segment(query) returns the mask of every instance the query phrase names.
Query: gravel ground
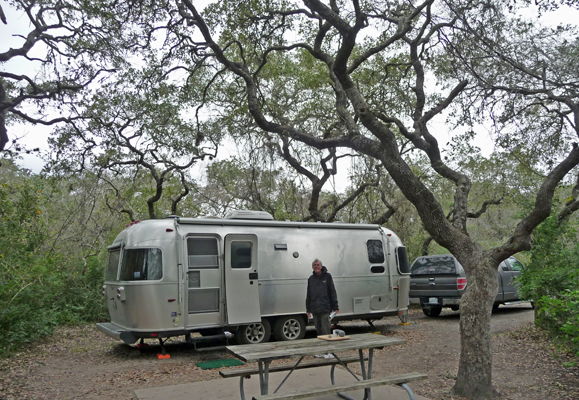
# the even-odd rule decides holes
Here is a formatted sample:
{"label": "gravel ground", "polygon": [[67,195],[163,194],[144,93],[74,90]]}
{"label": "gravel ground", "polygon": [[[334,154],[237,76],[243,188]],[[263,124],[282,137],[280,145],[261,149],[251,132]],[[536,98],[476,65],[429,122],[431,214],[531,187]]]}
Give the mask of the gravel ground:
{"label": "gravel ground", "polygon": [[[161,347],[154,341],[148,341],[149,346],[143,350],[114,341],[100,333],[93,325],[59,328],[53,336],[8,359],[0,360],[0,400],[31,399],[46,400],[65,399],[136,399],[133,390],[214,379],[221,379],[217,370],[201,370],[194,363],[230,357],[223,351],[198,352],[180,339],[172,339],[166,346],[172,358],[163,360],[156,359]],[[528,303],[516,306],[502,307],[493,314],[492,325],[494,354],[493,381],[503,400],[579,400],[579,367],[563,368],[562,363],[578,361],[567,355],[558,353],[542,333],[535,330],[532,325],[533,313]],[[429,380],[410,383],[411,387],[416,393],[434,400],[458,399],[448,394],[456,377],[460,349],[458,312],[444,311],[439,318],[427,318],[418,310],[411,310],[409,325],[400,325],[395,317],[376,321],[372,328],[365,322],[350,322],[339,325],[347,334],[374,332],[406,339],[407,344],[375,352],[374,375],[415,371],[428,373]],[[313,336],[315,332],[310,329],[307,336]]]}

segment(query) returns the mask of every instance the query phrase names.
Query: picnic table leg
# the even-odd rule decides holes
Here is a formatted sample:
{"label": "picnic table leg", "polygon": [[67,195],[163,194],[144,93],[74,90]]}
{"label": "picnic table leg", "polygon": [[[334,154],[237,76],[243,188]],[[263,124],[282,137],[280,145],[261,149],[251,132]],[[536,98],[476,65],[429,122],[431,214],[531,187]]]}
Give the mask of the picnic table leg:
{"label": "picnic table leg", "polygon": [[271,361],[272,360],[268,360],[264,361],[258,361],[259,372],[260,380],[260,389],[261,395],[267,395],[268,393],[269,375],[269,368]]}
{"label": "picnic table leg", "polygon": [[[356,380],[360,381],[360,380],[356,374],[349,368],[347,364],[343,363],[335,353],[332,353],[334,356],[338,361]],[[332,385],[336,385],[335,380],[335,372],[336,364],[335,364],[331,366],[330,375]]]}
{"label": "picnic table leg", "polygon": [[415,397],[412,391],[409,386],[405,383],[400,383],[402,384],[397,384],[406,390],[408,395],[409,395],[410,400],[415,400]]}
{"label": "picnic table leg", "polygon": [[[360,363],[362,375],[363,380],[371,379],[372,375],[373,351],[370,347],[369,352],[367,369],[366,373],[366,366],[364,361],[364,357],[363,350],[359,348]],[[364,391],[364,395],[363,400],[372,400],[371,388],[365,388]],[[355,400],[354,398],[341,392],[336,393],[341,397],[347,400]],[[331,373],[332,383],[334,385],[333,365]]]}
{"label": "picnic table leg", "polygon": [[[363,380],[370,379],[371,377],[371,370],[373,353],[373,349],[369,349],[369,353],[368,376],[366,373],[363,350],[359,349],[360,364],[362,373]],[[356,400],[356,399],[342,392],[336,392],[339,396],[347,400]],[[371,400],[371,393],[369,388],[364,390],[364,400]],[[332,385],[335,385],[335,380],[334,373],[335,365],[333,365],[331,369],[331,377]],[[359,379],[346,365],[346,369],[359,381]]]}
{"label": "picnic table leg", "polygon": [[[367,377],[364,378],[366,379],[372,379],[372,375],[373,355],[373,348],[370,348],[369,350],[368,363],[367,367],[368,367]],[[372,400],[371,389],[372,388],[365,388],[364,400]],[[363,360],[363,352],[364,351],[360,350],[359,351],[361,355],[361,359]]]}
{"label": "picnic table leg", "polygon": [[247,400],[245,399],[244,390],[244,379],[249,378],[245,376],[240,376],[240,392],[241,400]]}
{"label": "picnic table leg", "polygon": [[293,367],[286,376],[275,390],[273,393],[277,393],[278,391],[285,382],[298,366],[301,362],[303,360],[304,356],[302,356]]}

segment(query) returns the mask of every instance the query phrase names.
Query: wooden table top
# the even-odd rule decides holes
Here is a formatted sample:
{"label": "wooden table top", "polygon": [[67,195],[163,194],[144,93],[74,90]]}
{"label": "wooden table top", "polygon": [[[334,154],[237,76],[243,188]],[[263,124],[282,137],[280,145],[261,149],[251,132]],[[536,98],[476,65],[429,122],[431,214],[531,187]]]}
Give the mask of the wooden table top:
{"label": "wooden table top", "polygon": [[318,354],[335,353],[351,350],[367,349],[372,348],[381,348],[386,346],[403,344],[407,342],[404,339],[389,337],[377,334],[367,333],[361,334],[349,335],[351,339],[336,341],[329,341],[317,338],[278,342],[269,342],[257,344],[240,345],[226,346],[227,351],[246,362],[254,362],[293,357],[309,356]]}

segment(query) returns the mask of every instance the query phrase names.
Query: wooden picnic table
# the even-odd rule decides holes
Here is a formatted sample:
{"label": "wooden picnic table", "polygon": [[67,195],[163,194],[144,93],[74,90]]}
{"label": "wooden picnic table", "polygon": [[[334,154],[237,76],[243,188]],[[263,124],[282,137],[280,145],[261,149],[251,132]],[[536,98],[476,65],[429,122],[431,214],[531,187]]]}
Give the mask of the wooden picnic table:
{"label": "wooden picnic table", "polygon": [[[294,370],[299,369],[304,357],[320,354],[332,354],[335,361],[332,366],[331,375],[332,386],[324,389],[331,391],[339,386],[343,390],[351,390],[362,387],[365,391],[364,400],[371,400],[371,387],[376,385],[385,384],[378,380],[372,380],[373,351],[387,346],[403,344],[407,341],[399,338],[388,337],[377,334],[366,333],[362,334],[350,335],[346,340],[335,340],[329,341],[318,338],[276,342],[269,342],[257,344],[226,346],[227,351],[239,359],[248,363],[257,362],[259,368],[253,372],[259,374],[261,397],[270,398],[276,398],[275,394],[289,377]],[[347,363],[352,361],[350,357],[348,362],[343,362],[347,357],[339,354],[352,350],[358,350],[359,360],[362,376],[362,380],[352,385],[335,385],[333,372],[336,365],[342,365],[358,380],[360,379],[348,368]],[[288,374],[273,393],[269,395],[269,381],[270,365],[272,361],[286,358],[298,358],[297,362],[281,369],[276,364],[272,371],[289,370]],[[403,382],[392,381],[406,389],[411,399],[415,397],[406,385],[407,381],[423,378],[427,375],[412,373],[417,376],[410,376]],[[316,393],[303,392],[286,398],[303,398]],[[343,393],[333,390],[346,399],[355,400]],[[241,396],[244,400],[243,388],[241,383]],[[364,356],[364,349],[368,352],[368,356]],[[309,367],[305,361],[303,368]]]}

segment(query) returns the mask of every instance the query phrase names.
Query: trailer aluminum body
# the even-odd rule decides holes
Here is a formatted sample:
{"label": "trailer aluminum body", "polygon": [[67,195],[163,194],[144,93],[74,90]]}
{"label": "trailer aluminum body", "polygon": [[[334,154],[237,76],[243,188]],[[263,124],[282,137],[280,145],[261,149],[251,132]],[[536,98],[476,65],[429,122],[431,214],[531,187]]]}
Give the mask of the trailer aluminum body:
{"label": "trailer aluminum body", "polygon": [[255,343],[269,340],[272,333],[277,340],[303,339],[308,321],[305,308],[307,280],[312,273],[311,262],[317,257],[333,276],[338,296],[340,311],[334,321],[357,319],[374,320],[387,316],[397,315],[405,322],[407,314],[410,276],[406,249],[394,233],[377,225],[367,224],[323,223],[276,221],[267,213],[246,211],[219,218],[185,218],[177,217],[133,223],[121,232],[109,248],[109,260],[103,292],[107,300],[111,322],[97,324],[98,329],[116,339],[131,344],[142,338],[166,338],[199,332],[203,335],[225,330],[235,333],[240,343]]}

